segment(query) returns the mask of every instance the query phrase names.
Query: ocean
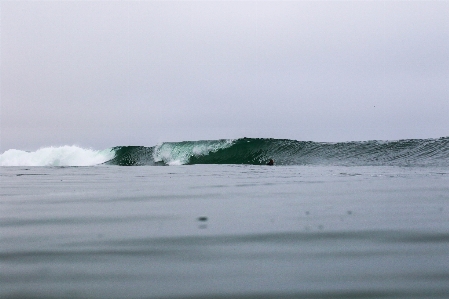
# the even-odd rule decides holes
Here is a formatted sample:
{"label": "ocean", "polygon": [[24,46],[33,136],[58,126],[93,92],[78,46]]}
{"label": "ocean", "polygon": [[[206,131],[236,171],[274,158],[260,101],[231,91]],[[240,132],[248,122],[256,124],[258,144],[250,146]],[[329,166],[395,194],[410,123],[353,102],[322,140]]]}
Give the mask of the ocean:
{"label": "ocean", "polygon": [[[119,146],[99,151],[72,146],[43,148],[33,152],[9,150],[0,155],[1,202],[0,235],[0,298],[10,299],[67,298],[307,298],[449,298],[449,137],[434,139],[324,143],[288,140],[243,138],[235,140],[192,141],[164,143],[154,146]],[[275,162],[274,166],[265,165],[271,157]]]}

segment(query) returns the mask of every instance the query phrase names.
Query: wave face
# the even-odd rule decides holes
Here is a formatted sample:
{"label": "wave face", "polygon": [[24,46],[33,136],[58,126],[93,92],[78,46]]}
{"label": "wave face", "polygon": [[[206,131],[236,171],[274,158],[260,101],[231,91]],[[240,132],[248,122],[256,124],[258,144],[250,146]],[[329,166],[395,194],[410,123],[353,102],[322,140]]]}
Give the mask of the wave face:
{"label": "wave face", "polygon": [[8,150],[0,155],[0,166],[88,166],[101,164],[111,159],[115,156],[115,152],[110,150],[98,151],[89,149],[85,149],[75,146],[63,146],[61,147],[50,147],[42,148],[34,152],[30,152],[13,149]]}
{"label": "wave face", "polygon": [[378,141],[348,142],[336,143],[310,142],[282,139],[271,139],[245,138],[234,140],[219,140],[172,142],[163,143],[154,147],[132,146],[119,146],[112,149],[115,154],[114,158],[104,164],[129,166],[136,165],[180,165],[203,164],[236,164],[265,165],[270,158],[274,159],[276,165],[331,165],[366,166],[449,166],[449,136],[437,139],[416,139],[393,141]]}

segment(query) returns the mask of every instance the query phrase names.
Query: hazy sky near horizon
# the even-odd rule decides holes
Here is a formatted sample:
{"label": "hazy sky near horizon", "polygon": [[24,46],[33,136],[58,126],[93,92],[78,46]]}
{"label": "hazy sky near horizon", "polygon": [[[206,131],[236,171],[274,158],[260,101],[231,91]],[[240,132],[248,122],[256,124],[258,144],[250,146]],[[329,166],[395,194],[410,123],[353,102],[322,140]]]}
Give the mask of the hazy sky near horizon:
{"label": "hazy sky near horizon", "polygon": [[449,2],[445,1],[295,1],[291,2],[189,1],[2,1],[0,5],[1,23],[1,152],[11,148],[33,150],[44,146],[75,145],[100,149],[120,145],[154,145],[163,141],[174,141],[252,137],[281,138],[319,141],[384,140],[449,136]]}

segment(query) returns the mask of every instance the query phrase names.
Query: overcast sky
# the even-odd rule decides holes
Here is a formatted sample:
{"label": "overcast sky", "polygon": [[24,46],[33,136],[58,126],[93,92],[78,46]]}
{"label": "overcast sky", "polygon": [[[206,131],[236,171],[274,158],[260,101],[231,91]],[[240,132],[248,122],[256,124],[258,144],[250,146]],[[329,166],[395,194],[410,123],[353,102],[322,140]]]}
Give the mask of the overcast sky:
{"label": "overcast sky", "polygon": [[154,145],[160,142],[248,137],[282,138],[319,141],[388,140],[411,138],[435,138],[449,135],[449,1],[443,1],[367,1],[236,2],[232,1],[217,2],[81,1],[35,1],[29,2],[1,1],[1,152],[11,148],[33,150],[46,146],[73,145],[102,149],[119,145]]}

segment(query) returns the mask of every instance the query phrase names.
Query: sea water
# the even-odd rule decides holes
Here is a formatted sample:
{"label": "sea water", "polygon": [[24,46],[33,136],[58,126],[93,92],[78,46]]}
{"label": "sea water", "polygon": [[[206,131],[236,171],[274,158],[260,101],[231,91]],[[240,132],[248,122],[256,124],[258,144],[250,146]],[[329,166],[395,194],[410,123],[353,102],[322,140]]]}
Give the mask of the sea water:
{"label": "sea water", "polygon": [[445,166],[375,166],[298,165],[288,166],[238,165],[138,166],[129,167],[99,165],[87,167],[1,167],[0,270],[0,298],[118,298],[449,298],[449,168]]}

